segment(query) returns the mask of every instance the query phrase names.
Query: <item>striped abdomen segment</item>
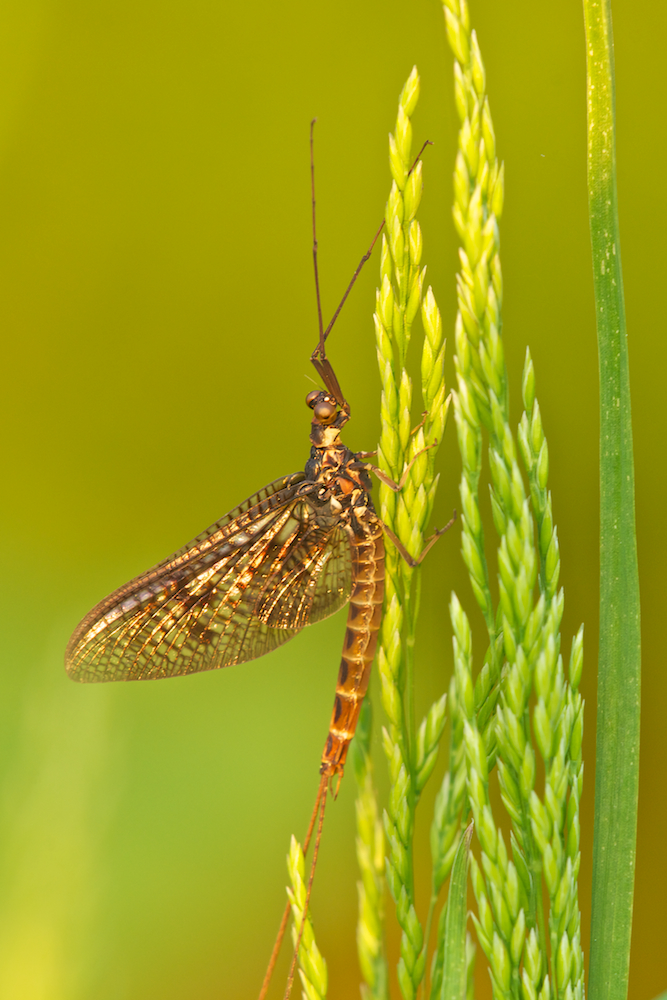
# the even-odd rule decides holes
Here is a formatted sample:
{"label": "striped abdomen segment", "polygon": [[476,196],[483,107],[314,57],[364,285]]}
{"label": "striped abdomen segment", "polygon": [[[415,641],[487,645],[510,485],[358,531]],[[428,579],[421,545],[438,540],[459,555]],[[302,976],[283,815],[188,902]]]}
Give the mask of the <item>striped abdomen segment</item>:
{"label": "striped abdomen segment", "polygon": [[383,534],[381,526],[374,520],[364,524],[366,532],[362,538],[352,536],[352,562],[353,578],[346,631],[333,712],[327,740],[322,758],[320,773],[330,777],[337,773],[342,774],[349,744],[355,732],[362,701],[367,690],[381,622],[385,575]]}

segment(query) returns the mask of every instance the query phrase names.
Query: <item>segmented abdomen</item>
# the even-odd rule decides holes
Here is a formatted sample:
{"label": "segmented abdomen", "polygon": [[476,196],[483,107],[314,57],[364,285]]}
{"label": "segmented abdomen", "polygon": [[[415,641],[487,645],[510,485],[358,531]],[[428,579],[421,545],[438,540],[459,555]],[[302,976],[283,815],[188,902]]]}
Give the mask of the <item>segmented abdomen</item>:
{"label": "segmented abdomen", "polygon": [[381,526],[373,519],[363,525],[366,530],[363,537],[352,536],[352,586],[346,631],[333,712],[321,764],[320,773],[329,777],[342,773],[349,745],[354,735],[362,702],[367,690],[381,622],[385,575],[383,534]]}

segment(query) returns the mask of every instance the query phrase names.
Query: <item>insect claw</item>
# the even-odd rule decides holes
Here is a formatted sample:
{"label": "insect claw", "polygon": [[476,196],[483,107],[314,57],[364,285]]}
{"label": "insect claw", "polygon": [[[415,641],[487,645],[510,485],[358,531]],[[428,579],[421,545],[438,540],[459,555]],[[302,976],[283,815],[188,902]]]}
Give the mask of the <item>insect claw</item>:
{"label": "insect claw", "polygon": [[422,411],[422,418],[420,422],[411,430],[410,434],[411,438],[419,430],[424,426],[429,414],[429,410],[424,410],[426,411]]}

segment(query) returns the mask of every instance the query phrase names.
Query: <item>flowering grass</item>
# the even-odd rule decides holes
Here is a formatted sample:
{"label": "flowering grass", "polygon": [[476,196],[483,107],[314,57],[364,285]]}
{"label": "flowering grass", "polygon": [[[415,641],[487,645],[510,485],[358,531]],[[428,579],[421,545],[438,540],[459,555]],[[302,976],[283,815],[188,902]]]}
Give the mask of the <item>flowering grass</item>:
{"label": "flowering grass", "polygon": [[[470,595],[449,597],[455,670],[449,687],[417,725],[414,709],[414,650],[420,591],[419,574],[388,544],[386,597],[378,661],[384,717],[382,741],[390,779],[390,794],[382,809],[374,784],[370,752],[371,706],[365,704],[352,755],[357,784],[357,854],[360,872],[357,943],[365,1000],[388,1000],[394,976],[404,1000],[472,997],[475,948],[467,934],[466,891],[468,872],[477,905],[472,921],[496,1000],[578,1000],[584,996],[584,962],[578,892],[580,860],[580,805],[583,788],[583,703],[579,690],[583,666],[583,625],[563,653],[560,553],[549,483],[549,449],[536,392],[536,373],[528,348],[521,381],[522,415],[512,426],[502,335],[502,280],[499,227],[503,206],[504,172],[498,158],[483,61],[465,0],[443,0],[446,34],[454,56],[454,94],[460,125],[454,176],[453,222],[460,241],[455,342],[456,386],[450,395],[461,459],[461,552],[470,580]],[[392,185],[387,202],[374,323],[382,388],[379,465],[396,482],[410,466],[407,482],[399,494],[380,487],[380,516],[414,558],[422,553],[438,481],[433,464],[447,419],[442,320],[431,287],[425,288],[422,235],[417,216],[422,190],[422,163],[413,161],[411,118],[419,97],[419,76],[414,69],[401,92],[395,129],[388,144]],[[613,442],[602,468],[603,531],[614,511],[622,510],[621,531],[613,537],[603,589],[618,608],[610,567],[627,566],[629,608],[607,644],[612,709],[618,712],[618,657],[638,649],[632,480],[613,480],[619,469],[633,471],[619,259],[598,232],[611,205],[608,231],[617,238],[614,198],[605,187],[598,147],[593,135],[590,149],[592,234],[603,316],[599,356],[610,372],[602,402],[615,391],[627,409],[607,416]],[[431,823],[432,879],[428,906],[414,898],[414,836],[416,809],[436,762],[448,720],[449,755]],[[621,984],[614,997],[626,992],[632,884],[621,881],[625,899],[612,899],[624,916],[617,928],[598,903],[597,996],[607,996],[603,967],[613,959]],[[626,851],[613,862],[627,873],[632,869],[636,815],[636,769],[620,766],[618,747],[602,750],[606,771],[599,788],[609,801],[611,778],[621,773]],[[405,364],[416,316],[423,326],[420,406],[413,405],[413,386]],[[397,967],[390,970],[384,943],[387,886],[401,934]],[[484,618],[486,652],[476,669],[467,603],[476,601]],[[593,71],[609,64],[595,61],[596,45],[609,54],[609,26],[586,11]],[[307,973],[316,964],[302,944],[302,979],[306,997],[319,997],[313,978],[326,985],[326,972]],[[636,751],[635,704],[631,706],[624,748]],[[593,95],[589,110],[598,130],[609,109]],[[484,505],[490,510],[496,541],[484,537]],[[597,849],[597,878],[606,883],[602,855],[611,845]],[[489,566],[497,565],[498,598],[494,601]],[[492,806],[491,783],[497,782],[503,809]],[[301,879],[297,854],[292,864],[295,896]]]}

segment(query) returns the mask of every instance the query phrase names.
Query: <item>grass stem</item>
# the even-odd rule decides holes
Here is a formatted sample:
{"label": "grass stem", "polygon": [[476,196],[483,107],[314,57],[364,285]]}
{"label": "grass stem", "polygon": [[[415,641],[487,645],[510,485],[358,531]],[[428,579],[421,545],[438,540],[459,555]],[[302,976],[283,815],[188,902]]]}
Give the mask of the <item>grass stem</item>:
{"label": "grass stem", "polygon": [[589,992],[590,1000],[623,1000],[627,995],[635,868],[639,761],[640,693],[640,610],[634,500],[634,469],[628,355],[624,305],[616,182],[615,132],[615,96],[611,0],[584,0],[587,60],[588,154],[589,210],[598,342],[600,401],[600,605],[593,886]]}

